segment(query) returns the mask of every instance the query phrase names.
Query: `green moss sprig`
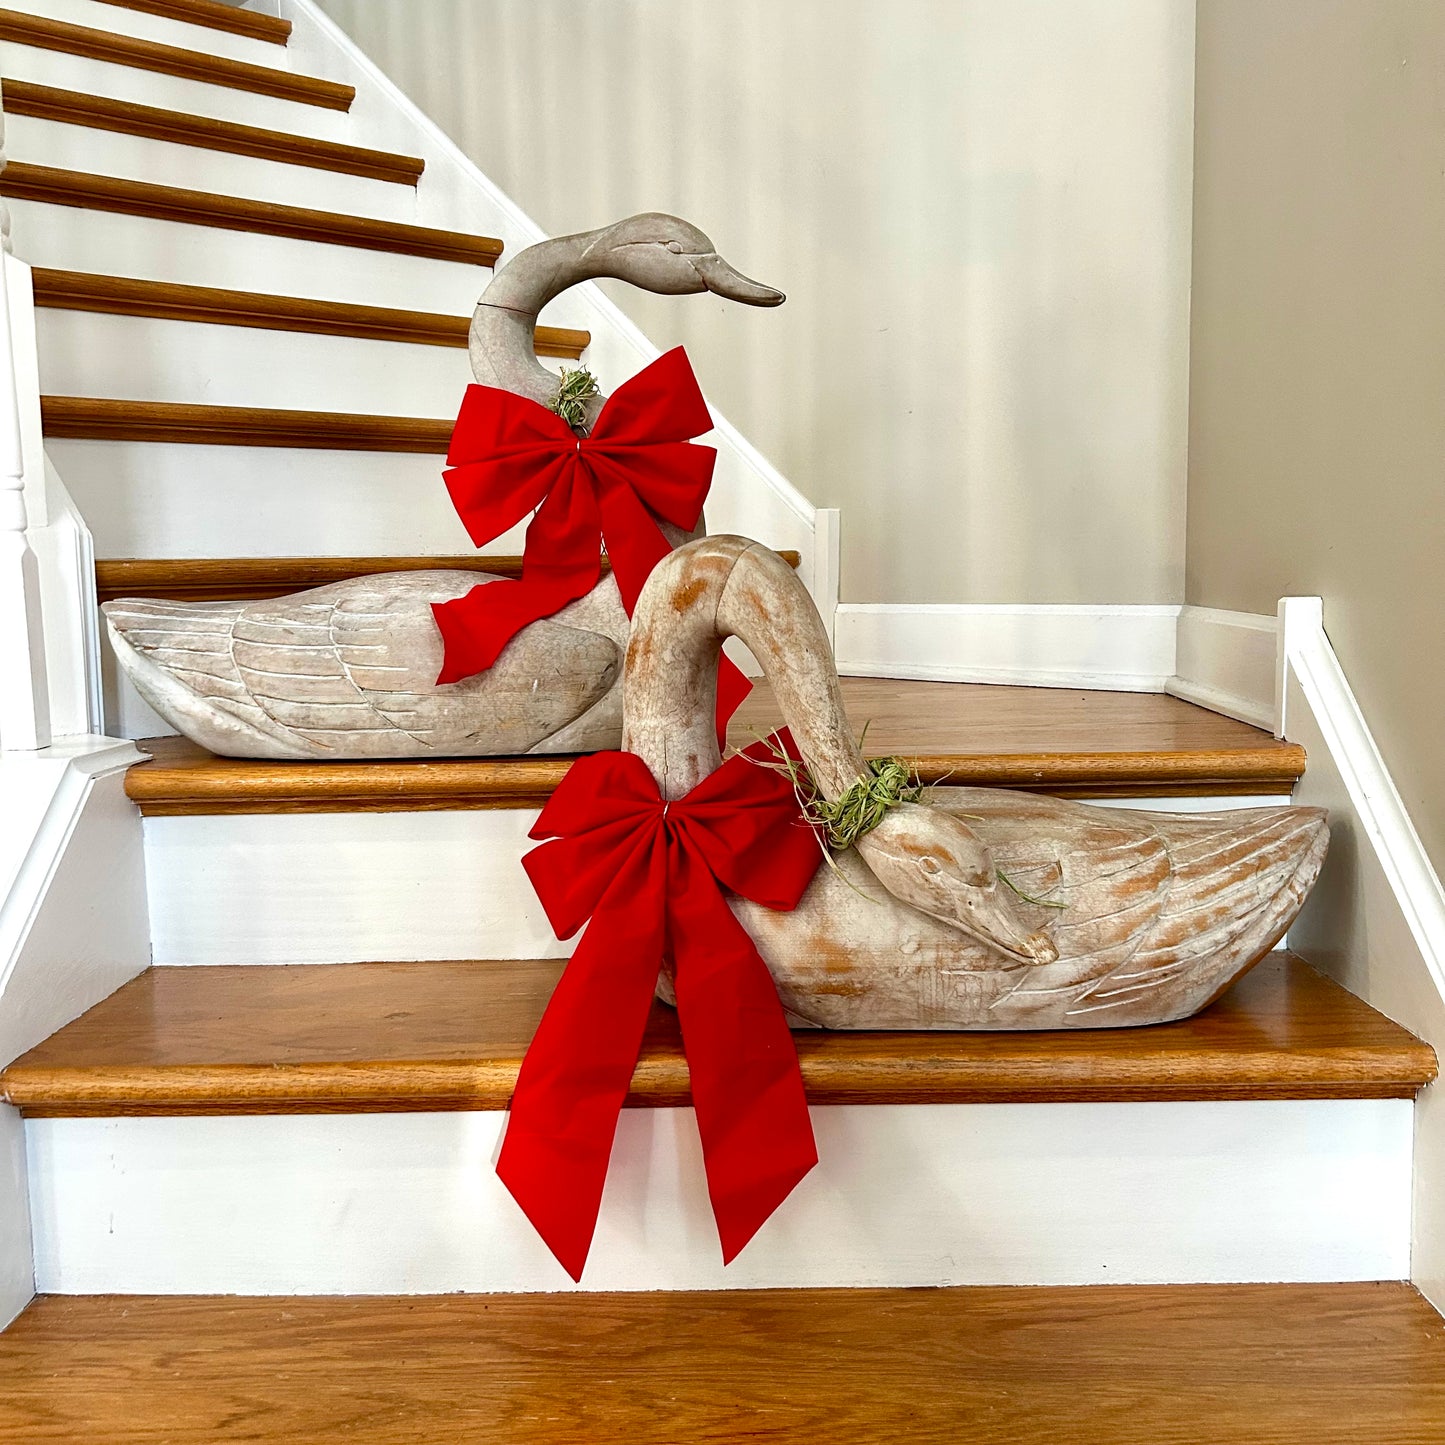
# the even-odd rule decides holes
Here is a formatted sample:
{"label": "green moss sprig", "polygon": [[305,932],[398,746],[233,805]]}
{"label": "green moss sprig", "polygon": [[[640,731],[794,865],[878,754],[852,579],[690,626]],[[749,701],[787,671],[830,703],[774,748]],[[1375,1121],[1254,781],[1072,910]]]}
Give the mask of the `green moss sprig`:
{"label": "green moss sprig", "polygon": [[588,402],[599,394],[599,388],[594,375],[584,368],[571,369],[563,368],[558,393],[547,406],[575,430],[585,425]]}

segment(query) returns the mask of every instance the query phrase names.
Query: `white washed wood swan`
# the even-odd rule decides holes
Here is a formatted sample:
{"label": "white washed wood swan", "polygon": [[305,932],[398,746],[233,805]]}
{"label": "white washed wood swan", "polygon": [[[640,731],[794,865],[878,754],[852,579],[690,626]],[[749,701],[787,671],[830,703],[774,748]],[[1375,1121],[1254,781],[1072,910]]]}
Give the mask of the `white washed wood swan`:
{"label": "white washed wood swan", "polygon": [[[1298,912],[1322,865],[1329,834],[1323,809],[1273,806],[1204,816],[1116,810],[1008,790],[945,786],[928,789],[923,803],[899,805],[817,876],[795,912],[782,914],[737,898],[730,903],[767,962],[794,1023],[840,1029],[1010,1030],[1111,1027],[1165,1022],[1198,1012],[1269,951]],[[711,703],[717,650],[726,636],[739,636],[759,659],[819,791],[834,801],[863,775],[864,763],[849,728],[826,635],[808,593],[781,558],[747,539],[721,536],[688,543],[657,564],[638,602],[626,659],[624,746],[644,758],[666,798],[681,797],[720,764]]]}
{"label": "white washed wood swan", "polygon": [[[592,592],[518,633],[491,669],[457,683],[437,685],[443,646],[430,608],[493,579],[483,572],[440,569],[363,576],[272,600],[196,603],[124,598],[105,604],[106,626],[120,665],[147,703],[182,733],[220,755],[289,759],[433,757],[586,751],[617,746],[621,726],[621,663],[629,626],[613,577],[604,575]],[[535,359],[534,334],[538,312],[565,289],[590,278],[613,277],[670,296],[708,291],[749,305],[776,306],[783,293],[750,280],[724,261],[701,230],[675,217],[646,213],[595,231],[548,240],[528,248],[499,270],[475,308],[468,349],[476,380],[548,404],[558,393],[558,376]],[[591,397],[578,435],[587,435],[606,399]],[[657,523],[674,544],[685,536],[660,518]]]}

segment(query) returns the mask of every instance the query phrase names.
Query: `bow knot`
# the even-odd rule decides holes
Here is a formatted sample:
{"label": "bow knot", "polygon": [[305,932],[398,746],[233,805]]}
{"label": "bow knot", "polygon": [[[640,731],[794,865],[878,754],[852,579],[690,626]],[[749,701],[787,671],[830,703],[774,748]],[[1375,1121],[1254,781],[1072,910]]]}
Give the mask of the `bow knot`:
{"label": "bow knot", "polygon": [[[562,418],[536,402],[504,389],[469,385],[451,439],[444,476],[449,495],[475,546],[485,546],[535,512],[527,529],[521,579],[481,583],[460,598],[432,607],[445,647],[438,684],[454,682],[489,668],[519,629],[586,594],[598,581],[604,543],[629,617],[651,569],[671,548],[655,517],[690,532],[697,524],[713,473],[716,449],[691,441],[712,428],[713,422],[684,351],[675,347],[624,383],[605,403],[588,437],[579,438]],[[726,661],[720,670],[719,731],[751,685]]]}
{"label": "bow knot", "polygon": [[677,1005],[710,1193],[726,1264],[735,1256],[817,1160],[794,1044],[773,981],[754,944],[726,905],[724,887],[775,910],[795,908],[822,859],[816,835],[803,819],[789,781],[758,762],[766,755],[762,746],[730,759],[681,800],[663,800],[646,765],[632,753],[600,753],[578,759],[544,809],[530,836],[549,839],[524,857],[524,866],[559,938],[588,923],[524,1058],[497,1167],[499,1176],[574,1280],[580,1277],[594,1231],[617,1118],[628,1090],[665,953],[673,959]]}

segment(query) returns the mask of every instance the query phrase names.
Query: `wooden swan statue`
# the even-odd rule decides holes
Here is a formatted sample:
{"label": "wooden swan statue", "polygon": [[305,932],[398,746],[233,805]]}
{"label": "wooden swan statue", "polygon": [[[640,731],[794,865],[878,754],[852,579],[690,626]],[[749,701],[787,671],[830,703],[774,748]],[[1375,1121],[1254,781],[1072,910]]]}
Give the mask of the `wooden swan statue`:
{"label": "wooden swan statue", "polygon": [[[111,646],[138,692],[178,730],[220,755],[293,759],[433,757],[586,751],[617,746],[621,726],[621,664],[629,626],[614,579],[606,574],[587,595],[519,632],[489,670],[459,682],[437,686],[443,646],[430,609],[494,578],[474,571],[438,569],[363,576],[273,600],[195,603],[125,598],[104,605]],[[558,395],[559,378],[535,359],[534,334],[538,312],[564,290],[587,279],[613,277],[662,294],[714,293],[745,304],[771,306],[784,301],[782,293],[748,279],[723,260],[703,232],[676,217],[646,213],[593,232],[552,239],[528,248],[497,272],[475,310],[468,349],[476,380],[548,404]],[[590,398],[578,434],[587,436],[606,399]],[[674,544],[685,536],[660,518],[657,524]]]}
{"label": "wooden swan statue", "polygon": [[[795,912],[781,914],[736,898],[730,903],[767,962],[794,1023],[840,1029],[1009,1030],[1116,1027],[1181,1019],[1203,1008],[1272,948],[1295,916],[1319,873],[1328,841],[1326,814],[1311,807],[1269,807],[1198,816],[1117,810],[1006,790],[942,786],[929,789],[922,804],[900,804],[817,876]],[[810,598],[785,562],[758,544],[722,535],[688,543],[657,564],[638,602],[626,658],[624,745],[646,761],[666,798],[681,797],[721,762],[712,723],[716,652],[725,636],[738,635],[759,659],[820,793],[834,801],[863,776],[864,763],[848,727],[829,644]]]}

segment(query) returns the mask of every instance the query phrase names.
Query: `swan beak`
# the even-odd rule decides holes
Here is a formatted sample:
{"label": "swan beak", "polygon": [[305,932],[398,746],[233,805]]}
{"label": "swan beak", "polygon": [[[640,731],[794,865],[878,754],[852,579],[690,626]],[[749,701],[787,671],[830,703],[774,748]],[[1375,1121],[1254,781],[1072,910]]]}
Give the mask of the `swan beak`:
{"label": "swan beak", "polygon": [[1057,946],[1045,931],[1026,932],[1016,913],[1011,898],[1003,894],[999,883],[995,881],[987,887],[960,885],[952,891],[957,895],[966,893],[968,897],[957,897],[956,910],[947,920],[976,939],[1024,965],[1039,966],[1055,963],[1060,955]]}
{"label": "swan beak", "polygon": [[694,258],[693,265],[708,290],[726,298],[748,305],[773,307],[781,304],[786,298],[782,292],[746,277],[714,252]]}

